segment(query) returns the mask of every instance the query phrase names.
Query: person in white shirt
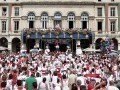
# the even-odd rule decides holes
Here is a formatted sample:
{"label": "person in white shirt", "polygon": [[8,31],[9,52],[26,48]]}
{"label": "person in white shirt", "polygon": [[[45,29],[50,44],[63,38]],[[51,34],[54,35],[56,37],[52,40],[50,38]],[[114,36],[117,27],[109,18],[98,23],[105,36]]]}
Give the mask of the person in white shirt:
{"label": "person in white shirt", "polygon": [[39,82],[38,90],[48,90],[48,86],[46,82],[46,78],[43,78],[42,82],[40,84]]}
{"label": "person in white shirt", "polygon": [[27,90],[23,87],[22,83],[22,80],[17,80],[17,85],[15,85],[13,90]]}
{"label": "person in white shirt", "polygon": [[36,74],[37,86],[39,86],[39,83],[42,82],[42,77],[41,77],[39,72],[36,73]]}
{"label": "person in white shirt", "polygon": [[109,84],[110,84],[107,89],[108,90],[120,90],[114,85],[114,81],[110,81]]}
{"label": "person in white shirt", "polygon": [[77,79],[75,80],[80,80],[81,81],[81,85],[86,85],[86,79],[82,74],[78,73],[77,75]]}

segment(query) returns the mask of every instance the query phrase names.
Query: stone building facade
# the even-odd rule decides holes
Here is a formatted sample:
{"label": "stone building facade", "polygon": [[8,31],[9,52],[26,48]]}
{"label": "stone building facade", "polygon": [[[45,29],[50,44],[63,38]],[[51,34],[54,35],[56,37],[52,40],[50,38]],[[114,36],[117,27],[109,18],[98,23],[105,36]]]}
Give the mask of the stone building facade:
{"label": "stone building facade", "polygon": [[[4,46],[9,48],[11,51],[15,51],[16,52],[20,50],[21,45],[25,45],[26,46],[25,42],[29,42],[27,45],[29,45],[32,41],[32,47],[36,44],[42,48],[44,48],[44,47],[40,45],[41,40],[40,39],[42,38],[39,38],[40,41],[34,37],[26,35],[28,36],[24,37],[22,33],[26,30],[33,30],[37,31],[38,29],[42,30],[46,30],[50,29],[55,30],[53,29],[57,26],[62,30],[64,31],[68,29],[90,30],[94,35],[92,33],[92,43],[90,43],[90,46],[94,46],[93,47],[98,49],[99,47],[98,45],[103,38],[104,40],[107,36],[108,37],[114,41],[116,49],[120,49],[120,39],[119,41],[120,35],[120,30],[119,32],[120,26],[120,0],[0,0],[0,46]],[[75,44],[80,41],[81,42],[80,38],[78,39],[77,39]],[[30,41],[30,40],[27,41],[28,38],[33,39]],[[45,41],[41,44],[44,45],[46,41]],[[65,42],[67,42],[66,39]],[[72,42],[67,43],[68,44]],[[86,42],[85,41],[84,46]],[[73,49],[75,45],[74,44]]]}

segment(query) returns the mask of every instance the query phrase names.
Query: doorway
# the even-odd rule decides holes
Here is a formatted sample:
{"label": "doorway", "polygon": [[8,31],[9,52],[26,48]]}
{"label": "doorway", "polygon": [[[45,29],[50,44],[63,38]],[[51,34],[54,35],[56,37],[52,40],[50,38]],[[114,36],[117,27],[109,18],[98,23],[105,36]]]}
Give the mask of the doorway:
{"label": "doorway", "polygon": [[27,46],[27,52],[29,52],[29,50],[34,48],[35,44],[35,39],[29,39],[31,38],[27,39],[26,48]]}
{"label": "doorway", "polygon": [[87,29],[87,21],[82,21],[82,29]]}
{"label": "doorway", "polygon": [[60,52],[66,52],[67,48],[67,44],[60,44]]}
{"label": "doorway", "polygon": [[54,52],[56,50],[55,45],[56,44],[53,43],[49,44],[49,48],[51,52]]}
{"label": "doorway", "polygon": [[12,41],[12,51],[15,52],[19,52],[20,50],[20,43],[21,45],[20,40],[19,38],[14,38]]}
{"label": "doorway", "polygon": [[81,46],[81,48],[84,49],[90,47],[90,43],[89,39],[82,39],[80,40]]}

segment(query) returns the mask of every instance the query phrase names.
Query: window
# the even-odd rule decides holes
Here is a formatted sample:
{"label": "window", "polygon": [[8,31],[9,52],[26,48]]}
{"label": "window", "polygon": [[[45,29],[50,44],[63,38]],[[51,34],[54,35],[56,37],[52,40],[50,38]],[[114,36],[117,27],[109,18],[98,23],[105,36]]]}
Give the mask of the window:
{"label": "window", "polygon": [[116,26],[115,23],[116,25],[115,21],[111,21],[110,23],[111,27],[110,30],[111,28],[111,32],[115,32],[116,28],[114,27]]}
{"label": "window", "polygon": [[56,28],[61,29],[62,27],[62,18],[61,13],[57,12],[56,14],[55,12],[54,19],[54,28]]}
{"label": "window", "polygon": [[97,25],[98,24],[97,26],[99,27],[97,27],[98,31],[98,33],[101,33],[102,31],[102,21],[98,21]]}
{"label": "window", "polygon": [[19,16],[19,7],[15,7],[15,16]]}
{"label": "window", "polygon": [[14,21],[14,30],[17,31],[19,30],[19,21]]}
{"label": "window", "polygon": [[98,16],[102,16],[102,8],[98,8]]}
{"label": "window", "polygon": [[35,15],[33,12],[30,12],[28,15],[29,27],[30,28],[34,28]]}
{"label": "window", "polygon": [[83,12],[81,15],[81,19],[82,23],[81,21],[82,27],[80,28],[84,29],[87,29],[88,27],[89,16],[87,12]]}
{"label": "window", "polygon": [[42,26],[43,29],[47,29],[48,18],[48,14],[47,13],[43,13],[41,16]]}
{"label": "window", "polygon": [[7,12],[7,8],[5,7],[3,7],[2,10],[2,16],[6,16]]}
{"label": "window", "polygon": [[110,10],[110,12],[111,16],[115,16],[115,7],[111,7]]}
{"label": "window", "polygon": [[75,17],[74,13],[69,13],[68,16],[69,28],[69,29],[74,28],[74,25]]}
{"label": "window", "polygon": [[6,21],[2,21],[2,32],[6,32]]}

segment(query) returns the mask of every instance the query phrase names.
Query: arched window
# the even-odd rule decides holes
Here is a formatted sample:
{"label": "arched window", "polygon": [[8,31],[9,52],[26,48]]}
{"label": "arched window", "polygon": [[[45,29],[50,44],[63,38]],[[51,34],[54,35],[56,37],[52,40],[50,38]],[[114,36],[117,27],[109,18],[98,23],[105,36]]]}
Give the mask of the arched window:
{"label": "arched window", "polygon": [[62,16],[60,12],[56,12],[54,15],[54,28],[58,27],[56,28],[62,28]]}
{"label": "arched window", "polygon": [[70,12],[68,15],[68,19],[69,29],[74,28],[75,15],[74,13]]}
{"label": "arched window", "polygon": [[30,12],[28,15],[29,27],[30,28],[34,28],[35,15],[33,12]]}
{"label": "arched window", "polygon": [[89,17],[88,13],[84,12],[81,14],[81,16],[82,28],[83,29],[88,29],[88,25]]}
{"label": "arched window", "polygon": [[84,21],[88,21],[88,17],[89,17],[87,13],[85,12],[81,14],[81,20]]}
{"label": "arched window", "polygon": [[48,14],[46,13],[42,13],[41,18],[42,23],[42,27],[43,29],[47,29],[48,25]]}

